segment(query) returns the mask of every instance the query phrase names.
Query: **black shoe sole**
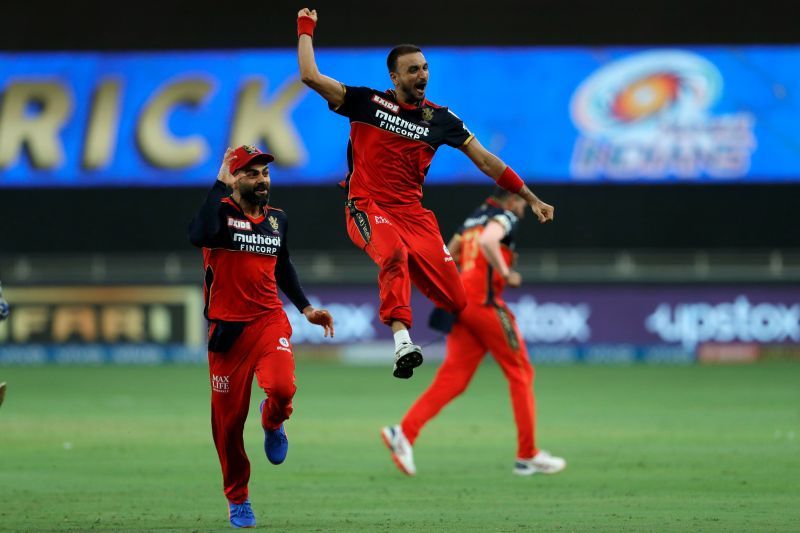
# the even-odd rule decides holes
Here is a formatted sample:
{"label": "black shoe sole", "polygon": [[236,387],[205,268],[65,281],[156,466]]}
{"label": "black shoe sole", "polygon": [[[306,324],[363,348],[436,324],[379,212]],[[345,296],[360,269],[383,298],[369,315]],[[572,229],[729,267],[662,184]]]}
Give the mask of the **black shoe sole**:
{"label": "black shoe sole", "polygon": [[420,366],[423,362],[423,357],[421,352],[409,352],[398,359],[395,363],[395,368],[393,372],[393,376],[400,379],[410,379],[413,375],[413,369]]}

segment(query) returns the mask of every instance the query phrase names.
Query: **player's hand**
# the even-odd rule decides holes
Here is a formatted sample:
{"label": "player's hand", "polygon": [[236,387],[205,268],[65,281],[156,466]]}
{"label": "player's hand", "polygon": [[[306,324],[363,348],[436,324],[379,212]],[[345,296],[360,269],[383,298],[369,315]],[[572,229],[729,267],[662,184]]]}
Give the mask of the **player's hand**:
{"label": "player's hand", "polygon": [[533,201],[529,203],[530,208],[541,224],[554,220],[554,207],[542,201],[537,198]]}
{"label": "player's hand", "polygon": [[318,19],[317,12],[316,10],[311,10],[307,8],[302,8],[298,13],[298,18],[303,17],[308,17],[310,18],[316,23]]}
{"label": "player's hand", "polygon": [[223,160],[218,172],[217,179],[218,180],[224,183],[229,187],[233,187],[236,179],[230,172],[230,165],[235,158],[233,155],[234,150],[229,147],[226,150]]}
{"label": "player's hand", "polygon": [[322,326],[324,329],[324,336],[327,338],[329,334],[332,339],[334,336],[334,323],[332,315],[326,309],[315,309],[311,306],[308,306],[302,311],[306,318],[310,323]]}
{"label": "player's hand", "polygon": [[520,273],[514,270],[510,270],[508,274],[505,276],[505,280],[508,286],[512,288],[515,288],[520,286],[522,282],[522,278]]}

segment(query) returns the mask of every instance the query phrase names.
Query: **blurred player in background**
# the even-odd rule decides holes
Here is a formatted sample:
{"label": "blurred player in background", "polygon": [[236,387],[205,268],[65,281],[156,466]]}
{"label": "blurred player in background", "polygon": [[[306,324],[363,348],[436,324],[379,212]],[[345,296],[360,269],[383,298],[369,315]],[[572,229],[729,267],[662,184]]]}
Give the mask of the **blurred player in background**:
{"label": "blurred player in background", "polygon": [[[273,156],[250,146],[242,146],[234,150],[227,150],[215,184],[190,225],[189,234],[192,244],[203,248],[204,270],[205,317],[209,320],[209,366],[212,394],[212,433],[222,467],[225,494],[229,502],[229,517],[233,527],[255,527],[255,520],[248,497],[250,466],[243,443],[243,430],[249,406],[253,375],[267,396],[260,404],[261,422],[265,435],[265,453],[272,464],[281,464],[287,455],[288,443],[283,423],[292,414],[292,400],[295,393],[294,359],[290,339],[292,331],[277,292],[278,286],[309,322],[323,326],[325,336],[334,335],[333,320],[328,311],[313,309],[305,295],[289,256],[287,240],[288,220],[285,212],[268,205],[270,182],[268,164],[274,160]],[[229,186],[234,192],[228,195]]]}
{"label": "blurred player in background", "polygon": [[316,10],[302,9],[298,14],[298,58],[302,81],[325,98],[332,110],[350,119],[351,127],[347,156],[349,171],[343,185],[348,191],[346,210],[348,235],[355,245],[366,251],[379,267],[380,319],[393,330],[396,350],[393,376],[408,379],[422,362],[422,348],[412,343],[408,330],[412,325],[410,302],[410,282],[439,307],[456,314],[466,306],[466,298],[452,256],[443,242],[434,213],[422,207],[422,184],[436,150],[443,145],[459,148],[487,175],[503,188],[522,197],[542,223],[553,220],[554,208],[537,198],[510,167],[483,147],[453,112],[426,99],[425,92],[429,78],[428,65],[420,49],[412,45],[398,45],[388,54],[387,65],[394,88],[387,91],[348,86],[320,73],[315,61],[312,39],[317,20]]}
{"label": "blurred player in background", "polygon": [[521,283],[521,275],[512,268],[519,219],[525,215],[525,200],[498,187],[490,198],[469,216],[447,245],[459,264],[468,302],[466,308],[455,318],[439,309],[432,314],[431,326],[449,333],[447,339],[446,356],[432,383],[407,412],[400,424],[382,428],[382,437],[399,469],[410,476],[416,473],[412,447],[422,427],[452,400],[465,390],[487,351],[491,353],[501,368],[508,382],[518,436],[517,458],[513,470],[515,474],[528,475],[538,472],[553,474],[566,467],[565,460],[535,447],[535,401],[532,387],[534,371],[529,359],[525,343],[517,328],[515,318],[502,298],[504,286],[518,287]]}
{"label": "blurred player in background", "polygon": [[[0,321],[4,320],[9,317],[10,312],[10,308],[8,302],[3,298],[2,289],[2,285],[0,282]],[[0,382],[0,406],[3,403],[7,387],[7,384],[4,382]]]}
{"label": "blurred player in background", "polygon": [[2,283],[0,283],[0,321],[4,320],[9,317],[10,312],[10,308],[8,302],[4,299],[2,291]]}

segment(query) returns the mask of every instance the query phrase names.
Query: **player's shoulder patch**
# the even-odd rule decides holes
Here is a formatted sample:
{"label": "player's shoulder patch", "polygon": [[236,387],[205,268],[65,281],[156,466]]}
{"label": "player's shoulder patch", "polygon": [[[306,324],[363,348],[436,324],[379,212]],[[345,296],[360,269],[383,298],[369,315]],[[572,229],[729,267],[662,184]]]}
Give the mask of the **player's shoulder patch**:
{"label": "player's shoulder patch", "polygon": [[490,220],[496,221],[498,223],[504,228],[506,234],[510,233],[513,227],[516,223],[518,219],[514,213],[508,210],[499,210],[491,216]]}
{"label": "player's shoulder patch", "polygon": [[518,218],[516,214],[509,210],[504,210],[503,213],[512,223],[516,223],[518,220]]}

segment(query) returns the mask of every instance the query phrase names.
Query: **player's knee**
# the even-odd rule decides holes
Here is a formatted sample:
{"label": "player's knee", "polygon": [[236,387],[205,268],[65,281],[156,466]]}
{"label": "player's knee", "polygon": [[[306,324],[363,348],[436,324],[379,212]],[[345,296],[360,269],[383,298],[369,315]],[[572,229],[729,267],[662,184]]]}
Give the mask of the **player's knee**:
{"label": "player's knee", "polygon": [[446,386],[442,387],[444,389],[450,391],[451,397],[454,398],[462,394],[467,388],[469,383],[469,379],[457,378],[446,379]]}
{"label": "player's knee", "polygon": [[528,387],[532,386],[534,373],[533,372],[533,367],[528,363],[527,365],[523,365],[517,371],[509,373],[508,378],[510,382],[518,384],[524,386]]}
{"label": "player's knee", "polygon": [[459,286],[456,290],[454,290],[448,295],[449,299],[447,303],[447,310],[453,314],[457,314],[464,310],[467,305],[466,295],[462,287]]}
{"label": "player's knee", "polygon": [[468,385],[468,381],[462,381],[455,384],[453,390],[454,396],[458,396],[462,394],[466,391]]}
{"label": "player's knee", "polygon": [[285,405],[291,402],[296,391],[296,386],[293,384],[286,384],[271,388],[269,395],[271,399],[279,405]]}
{"label": "player's knee", "polygon": [[391,251],[388,255],[384,256],[381,264],[381,268],[389,270],[402,268],[408,263],[408,253],[406,247],[401,245]]}

